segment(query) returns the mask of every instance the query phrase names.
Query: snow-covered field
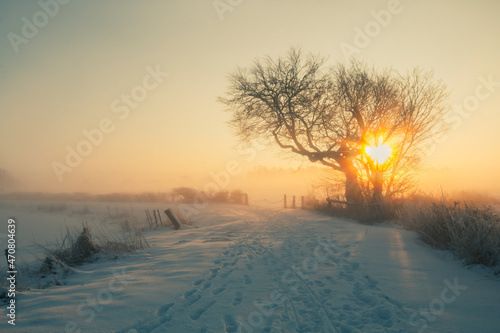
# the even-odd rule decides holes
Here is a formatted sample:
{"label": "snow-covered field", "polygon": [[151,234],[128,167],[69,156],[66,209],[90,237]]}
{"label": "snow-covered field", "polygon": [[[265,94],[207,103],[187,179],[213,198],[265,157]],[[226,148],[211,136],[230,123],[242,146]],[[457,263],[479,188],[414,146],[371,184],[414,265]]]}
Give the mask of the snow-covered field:
{"label": "snow-covered field", "polygon": [[[178,231],[167,228],[145,233],[151,247],[113,260],[97,262],[78,267],[78,273],[68,277],[61,286],[23,292],[16,295],[16,327],[7,324],[6,308],[2,306],[0,328],[2,332],[306,332],[500,332],[500,279],[479,268],[467,269],[462,267],[445,253],[433,250],[420,242],[415,233],[387,225],[368,226],[307,211],[258,206],[209,205],[193,218],[192,225]],[[127,210],[142,218],[144,209],[166,209],[169,204],[87,204],[87,210],[74,206],[58,212],[41,212],[31,204],[18,204],[0,206],[2,226],[9,217],[16,217],[18,245],[21,252],[26,250],[34,236],[39,243],[53,242],[64,224],[79,226],[83,220],[105,222],[109,206],[112,214]],[[5,236],[0,241],[5,246]],[[0,269],[6,270],[4,262]]]}

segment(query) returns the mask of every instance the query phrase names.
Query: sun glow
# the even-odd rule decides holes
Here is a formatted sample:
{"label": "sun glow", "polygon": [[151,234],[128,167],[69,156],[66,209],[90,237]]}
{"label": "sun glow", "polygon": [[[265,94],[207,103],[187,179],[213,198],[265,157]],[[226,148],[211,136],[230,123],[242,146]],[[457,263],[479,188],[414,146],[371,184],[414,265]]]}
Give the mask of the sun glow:
{"label": "sun glow", "polygon": [[383,143],[383,139],[379,139],[378,144],[377,144],[373,146],[366,146],[365,149],[365,153],[372,159],[375,164],[380,165],[384,164],[392,155],[392,150],[390,146],[386,143]]}

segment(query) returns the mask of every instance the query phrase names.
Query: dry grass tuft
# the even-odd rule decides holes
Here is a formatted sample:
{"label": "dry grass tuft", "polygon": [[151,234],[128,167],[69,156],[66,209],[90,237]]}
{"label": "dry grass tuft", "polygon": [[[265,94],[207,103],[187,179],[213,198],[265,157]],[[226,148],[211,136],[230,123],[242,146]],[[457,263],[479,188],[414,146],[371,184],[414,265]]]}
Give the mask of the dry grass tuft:
{"label": "dry grass tuft", "polygon": [[500,269],[500,218],[492,207],[483,205],[478,205],[472,202],[449,201],[443,197],[438,201],[428,197],[422,197],[417,200],[408,201],[398,211],[399,222],[406,227],[419,233],[422,239],[426,242],[437,248],[451,251],[457,259],[461,260],[466,265],[480,265]]}

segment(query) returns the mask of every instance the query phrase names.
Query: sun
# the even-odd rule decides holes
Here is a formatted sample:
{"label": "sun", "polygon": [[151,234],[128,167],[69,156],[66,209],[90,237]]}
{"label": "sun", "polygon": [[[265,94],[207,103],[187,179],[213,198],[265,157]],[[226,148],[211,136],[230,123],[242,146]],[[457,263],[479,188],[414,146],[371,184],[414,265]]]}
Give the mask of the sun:
{"label": "sun", "polygon": [[392,155],[392,150],[390,146],[386,143],[384,143],[380,139],[378,144],[374,146],[366,146],[365,149],[365,153],[372,159],[375,164],[380,165],[384,164]]}

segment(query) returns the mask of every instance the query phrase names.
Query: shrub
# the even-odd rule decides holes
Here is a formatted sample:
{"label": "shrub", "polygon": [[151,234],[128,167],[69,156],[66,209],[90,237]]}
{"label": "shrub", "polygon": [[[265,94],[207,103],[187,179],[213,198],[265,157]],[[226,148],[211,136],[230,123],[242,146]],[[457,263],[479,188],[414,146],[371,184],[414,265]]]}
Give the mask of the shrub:
{"label": "shrub", "polygon": [[229,202],[229,192],[227,191],[221,190],[214,193],[213,193],[208,197],[209,201],[211,201],[221,203],[225,203]]}
{"label": "shrub", "polygon": [[[402,204],[401,200],[395,199],[387,199],[380,203],[349,203],[351,204],[340,203],[345,201],[344,197],[336,196],[331,202],[327,202],[323,204],[315,203],[311,208],[322,211],[330,215],[345,217],[353,219],[365,224],[371,224],[384,221],[391,220],[396,218],[396,209]],[[309,208],[306,202],[306,208]]]}
{"label": "shrub", "polygon": [[230,203],[239,204],[244,204],[246,203],[245,198],[246,200],[246,194],[242,191],[238,189],[230,192],[229,197],[229,201]]}
{"label": "shrub", "polygon": [[198,194],[198,191],[192,188],[184,187],[180,187],[178,188],[174,188],[171,193],[175,196],[181,196],[185,202],[194,202]]}
{"label": "shrub", "polygon": [[42,249],[46,256],[42,263],[39,271],[42,275],[52,273],[61,268],[72,267],[80,265],[86,262],[90,262],[94,260],[96,254],[103,253],[120,253],[129,252],[149,246],[143,236],[140,228],[132,228],[118,232],[113,232],[105,227],[101,227],[95,235],[92,235],[90,227],[84,224],[83,229],[80,233],[71,232],[68,228],[61,245],[55,248],[49,248],[38,245]]}
{"label": "shrub", "polygon": [[418,232],[423,241],[437,248],[451,251],[457,259],[461,260],[466,265],[483,265],[487,267],[495,267],[500,266],[500,219],[492,208],[488,206],[479,206],[471,202],[447,202],[444,197],[439,201],[424,200],[408,202],[398,211],[399,221],[406,227]]}

